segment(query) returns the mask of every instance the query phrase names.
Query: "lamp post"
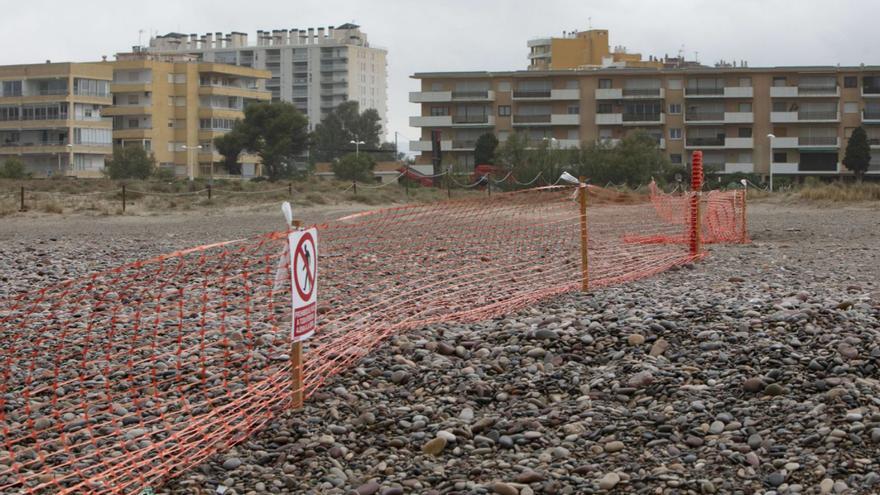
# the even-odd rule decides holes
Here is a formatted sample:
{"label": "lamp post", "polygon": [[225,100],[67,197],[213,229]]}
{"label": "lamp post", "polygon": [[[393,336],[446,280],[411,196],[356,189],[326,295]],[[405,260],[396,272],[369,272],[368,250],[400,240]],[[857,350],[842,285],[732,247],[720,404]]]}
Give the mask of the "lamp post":
{"label": "lamp post", "polygon": [[194,179],[194,171],[192,163],[191,154],[192,151],[202,149],[202,145],[194,146],[195,147],[183,145],[182,149],[186,150],[187,154],[187,163],[188,179],[191,183]]}
{"label": "lamp post", "polygon": [[770,192],[773,192],[773,146],[774,142],[772,141],[777,137],[771,133],[766,135],[769,140],[769,186]]}
{"label": "lamp post", "polygon": [[356,148],[356,157],[359,157],[359,147],[360,145],[364,145],[366,143],[363,141],[358,139],[357,135],[355,135],[355,139],[350,141],[350,144],[355,144]]}

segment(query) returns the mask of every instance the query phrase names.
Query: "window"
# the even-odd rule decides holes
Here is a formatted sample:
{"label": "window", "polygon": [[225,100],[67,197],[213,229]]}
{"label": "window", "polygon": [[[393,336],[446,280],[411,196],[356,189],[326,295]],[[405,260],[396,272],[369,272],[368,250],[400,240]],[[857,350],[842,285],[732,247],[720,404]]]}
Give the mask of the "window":
{"label": "window", "polygon": [[129,119],[128,122],[128,128],[133,129],[138,128],[139,126],[139,120],[137,119]]}
{"label": "window", "polygon": [[19,81],[3,81],[2,86],[2,96],[6,97],[17,96],[22,96],[22,81],[18,80]]}
{"label": "window", "polygon": [[608,114],[613,113],[613,105],[610,103],[598,103],[597,106],[597,113],[600,114]]}
{"label": "window", "polygon": [[565,88],[568,89],[578,89],[579,85],[578,80],[567,80],[565,84]]}
{"label": "window", "polygon": [[674,140],[678,140],[682,139],[682,129],[680,128],[671,128],[670,127],[669,132],[670,139]]}
{"label": "window", "polygon": [[747,102],[743,102],[738,104],[738,112],[747,113],[753,112],[752,111],[752,104]]}
{"label": "window", "polygon": [[844,87],[847,88],[857,88],[858,86],[858,80],[856,76],[845,76],[844,79]]}
{"label": "window", "polygon": [[772,85],[775,87],[779,87],[786,86],[787,84],[787,78],[784,76],[775,76],[774,78],[773,76],[773,81]]}
{"label": "window", "polygon": [[778,151],[773,153],[773,163],[787,163],[787,152],[783,151],[779,152]]}
{"label": "window", "polygon": [[613,137],[613,129],[605,127],[599,129],[599,136],[600,140],[605,140],[612,139]]}
{"label": "window", "polygon": [[752,81],[750,77],[740,77],[739,80],[739,86],[742,87],[751,87],[752,85]]}
{"label": "window", "polygon": [[430,112],[431,116],[448,116],[449,114],[449,108],[445,106],[434,106],[430,107]]}
{"label": "window", "polygon": [[681,90],[682,88],[682,80],[680,79],[669,79],[667,82],[667,88],[671,90]]}
{"label": "window", "polygon": [[502,81],[498,82],[497,90],[500,92],[507,92],[511,91],[511,83],[508,81]]}
{"label": "window", "polygon": [[430,88],[431,86],[431,91],[443,91],[444,89],[443,84],[439,82],[432,82]]}
{"label": "window", "polygon": [[859,112],[859,106],[858,102],[845,102],[844,105],[844,113],[848,113],[850,114]]}
{"label": "window", "polygon": [[568,114],[573,115],[579,114],[579,109],[580,109],[579,105],[568,105],[567,110]]}
{"label": "window", "polygon": [[127,104],[130,105],[137,105],[139,102],[139,96],[136,94],[129,94],[127,97]]}
{"label": "window", "polygon": [[0,106],[0,121],[10,121],[19,120],[20,111],[18,106]]}
{"label": "window", "polygon": [[572,140],[579,140],[579,131],[576,129],[569,129],[567,133],[567,139]]}
{"label": "window", "polygon": [[742,127],[738,128],[738,137],[743,138],[751,138],[752,136],[752,128],[750,127]]}
{"label": "window", "polygon": [[682,154],[671,154],[669,155],[670,161],[671,163],[676,164],[681,164],[682,162]]}
{"label": "window", "polygon": [[612,88],[612,80],[610,79],[599,79],[599,88],[602,89],[608,89]]}
{"label": "window", "polygon": [[109,89],[109,82],[104,80],[99,80],[76,78],[74,80],[74,95],[106,97],[110,96]]}
{"label": "window", "polygon": [[173,128],[174,126],[174,119],[168,119],[167,123],[167,127],[169,128]]}
{"label": "window", "polygon": [[682,110],[682,105],[679,103],[673,103],[669,104],[669,113],[672,114],[681,114]]}
{"label": "window", "polygon": [[74,128],[74,143],[84,145],[110,146],[112,142],[112,130],[107,129]]}
{"label": "window", "polygon": [[501,105],[499,106],[498,107],[498,116],[510,116],[511,114],[511,106],[509,105]]}
{"label": "window", "polygon": [[170,106],[174,106],[174,98],[173,96],[169,96],[168,99],[168,105]]}

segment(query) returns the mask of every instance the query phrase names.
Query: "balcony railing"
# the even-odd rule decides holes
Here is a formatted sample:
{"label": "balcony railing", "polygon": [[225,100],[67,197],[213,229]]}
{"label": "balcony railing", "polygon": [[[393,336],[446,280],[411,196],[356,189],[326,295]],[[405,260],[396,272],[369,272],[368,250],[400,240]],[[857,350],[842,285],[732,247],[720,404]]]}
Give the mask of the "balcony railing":
{"label": "balcony railing", "polygon": [[685,95],[696,95],[700,96],[713,95],[719,95],[719,96],[724,94],[724,88],[686,88]]}
{"label": "balcony railing", "polygon": [[862,93],[865,94],[880,94],[880,86],[863,86]]}
{"label": "balcony railing", "polygon": [[661,122],[661,113],[623,113],[622,120],[625,122]]}
{"label": "balcony railing", "polygon": [[514,98],[550,98],[551,94],[551,90],[514,90],[513,95]]}
{"label": "balcony railing", "polygon": [[661,92],[659,88],[654,88],[652,89],[623,89],[622,94],[624,97],[629,96],[655,96],[660,97]]}
{"label": "balcony railing", "polygon": [[69,94],[68,89],[51,89],[49,90],[37,90],[34,94],[41,96],[65,96]]}
{"label": "balcony railing", "polygon": [[547,123],[551,122],[552,118],[550,114],[544,115],[514,115],[514,123]]}
{"label": "balcony railing", "polygon": [[687,112],[686,115],[686,121],[724,121],[725,117],[723,112]]}
{"label": "balcony railing", "polygon": [[798,86],[798,94],[803,96],[818,95],[823,95],[827,94],[832,95],[836,95],[838,91],[837,86],[814,87],[810,87]]}
{"label": "balcony railing", "polygon": [[488,90],[483,91],[452,91],[452,99],[471,99],[480,98],[484,99],[488,98]]}
{"label": "balcony railing", "polygon": [[868,137],[868,142],[870,146],[880,146],[880,137]]}
{"label": "balcony railing", "polygon": [[819,136],[812,136],[808,137],[798,137],[798,144],[802,146],[818,145],[825,146],[836,146],[838,142],[836,136],[831,137]]}
{"label": "balcony railing", "polygon": [[880,111],[869,111],[865,110],[863,113],[863,118],[866,120],[880,120]]}
{"label": "balcony railing", "polygon": [[4,147],[27,147],[50,146],[65,146],[69,143],[65,140],[48,140],[46,141],[37,141],[15,142],[3,142],[2,145]]}
{"label": "balcony railing", "polygon": [[689,138],[685,141],[687,146],[724,146],[725,142],[725,137],[695,137],[693,138]]}
{"label": "balcony railing", "polygon": [[836,120],[838,115],[836,111],[798,111],[798,120]]}
{"label": "balcony railing", "polygon": [[488,123],[488,115],[456,115],[452,117],[452,122],[455,124],[477,124]]}

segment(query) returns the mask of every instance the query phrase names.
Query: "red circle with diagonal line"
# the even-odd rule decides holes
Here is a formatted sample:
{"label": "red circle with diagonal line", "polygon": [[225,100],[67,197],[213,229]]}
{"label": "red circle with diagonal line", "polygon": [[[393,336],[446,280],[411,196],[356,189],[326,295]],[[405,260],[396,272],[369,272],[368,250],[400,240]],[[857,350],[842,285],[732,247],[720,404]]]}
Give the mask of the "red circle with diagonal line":
{"label": "red circle with diagonal line", "polygon": [[[310,300],[314,291],[316,278],[317,264],[315,243],[310,232],[306,232],[300,238],[297,244],[294,257],[294,273],[298,274],[301,270],[305,270],[305,282],[308,287],[301,287],[299,281],[299,276],[295,277],[294,284],[298,294],[305,303]],[[311,247],[309,252],[306,243],[308,243]]]}

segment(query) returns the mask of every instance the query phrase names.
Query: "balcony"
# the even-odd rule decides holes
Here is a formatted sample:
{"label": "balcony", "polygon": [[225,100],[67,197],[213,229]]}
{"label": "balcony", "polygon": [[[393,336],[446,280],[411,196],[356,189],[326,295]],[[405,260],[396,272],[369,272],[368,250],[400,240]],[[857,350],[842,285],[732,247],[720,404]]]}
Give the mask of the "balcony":
{"label": "balcony", "polygon": [[840,90],[838,86],[820,87],[774,86],[773,86],[770,89],[770,96],[773,98],[785,98],[808,97],[839,97]]}
{"label": "balcony", "polygon": [[551,124],[561,126],[576,126],[580,125],[580,114],[551,114]]}
{"label": "balcony", "polygon": [[452,125],[459,127],[460,126],[466,127],[467,126],[478,127],[495,126],[494,116],[487,115],[483,114],[484,115],[458,115],[452,116]]}
{"label": "balcony", "polygon": [[595,121],[596,125],[623,125],[623,113],[597,113],[595,117]]}
{"label": "balcony", "polygon": [[804,122],[808,123],[817,122],[839,122],[839,113],[835,111],[800,111],[798,112],[771,112],[771,123],[791,123]]}
{"label": "balcony", "polygon": [[555,146],[561,149],[579,148],[581,143],[579,139],[557,139]]}
{"label": "balcony", "polygon": [[544,114],[542,115],[513,115],[512,122],[514,126],[519,125],[552,125],[552,114]]}
{"label": "balcony", "polygon": [[452,126],[452,116],[414,116],[410,118],[410,127],[447,127]]}
{"label": "balcony", "polygon": [[880,87],[870,86],[862,86],[861,91],[861,96],[865,98],[880,98]]}
{"label": "balcony", "polygon": [[[410,141],[409,146],[410,151],[428,152],[432,151],[432,142],[429,140],[422,140],[418,141]],[[450,140],[441,140],[441,151],[451,151],[453,147],[453,142]]]}
{"label": "balcony", "polygon": [[868,110],[864,110],[862,113],[862,123],[880,123],[880,111]]}
{"label": "balcony", "polygon": [[486,91],[451,91],[451,99],[454,101],[493,101],[495,97],[494,91],[484,90]]}
{"label": "balcony", "polygon": [[413,103],[449,102],[452,101],[452,91],[428,91],[426,92],[410,92],[409,97],[409,101]]}
{"label": "balcony", "polygon": [[868,142],[871,148],[880,148],[880,137],[868,137]]}
{"label": "balcony", "polygon": [[634,114],[628,113],[622,113],[622,124],[631,126],[648,125],[661,125],[665,123],[665,113],[648,114],[638,113]]}
{"label": "balcony", "polygon": [[718,136],[714,137],[699,137],[687,138],[684,146],[688,148],[717,149],[749,149],[753,148],[753,138],[743,138],[733,137]]}
{"label": "balcony", "polygon": [[685,122],[689,124],[729,124],[752,123],[754,119],[752,112],[687,112],[685,116]]}
{"label": "balcony", "polygon": [[[452,150],[459,151],[470,151],[474,149],[476,141],[474,140],[452,140]],[[442,140],[441,142],[441,150],[442,148]]]}
{"label": "balcony", "polygon": [[840,174],[843,170],[841,164],[838,162],[834,170],[800,170],[799,163],[796,162],[792,163],[787,162],[785,163],[772,163],[772,174],[785,174],[796,175],[800,174],[805,175]]}
{"label": "balcony", "polygon": [[532,100],[551,99],[552,91],[550,90],[513,90],[513,100]]}
{"label": "balcony", "polygon": [[663,88],[643,89],[629,89],[623,88],[621,94],[623,99],[661,99],[665,97],[665,91]]}
{"label": "balcony", "polygon": [[559,101],[576,100],[580,100],[580,89],[551,89],[550,99]]}
{"label": "balcony", "polygon": [[633,99],[660,99],[665,98],[665,89],[661,88],[649,89],[632,89],[610,88],[600,88],[595,90],[595,100],[610,100]]}
{"label": "balcony", "polygon": [[754,163],[725,163],[721,172],[725,174],[732,174],[737,173],[746,174],[750,174],[754,173]]}
{"label": "balcony", "polygon": [[723,88],[685,88],[685,98],[753,98],[753,87],[725,87]]}

